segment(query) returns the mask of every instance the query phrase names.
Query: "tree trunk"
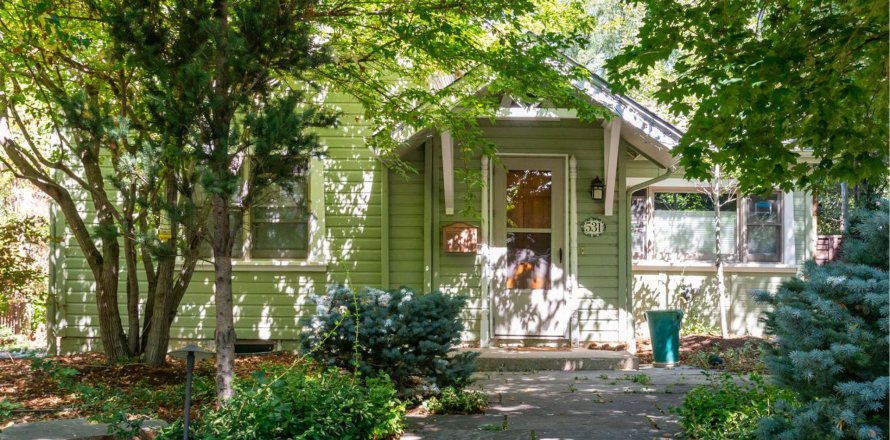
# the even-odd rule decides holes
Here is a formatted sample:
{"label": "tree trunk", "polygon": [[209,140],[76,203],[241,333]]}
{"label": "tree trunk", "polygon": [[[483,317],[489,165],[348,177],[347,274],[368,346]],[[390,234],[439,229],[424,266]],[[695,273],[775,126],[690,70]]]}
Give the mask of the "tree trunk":
{"label": "tree trunk", "polygon": [[[99,334],[106,357],[110,361],[128,357],[129,352],[118,309],[119,247],[116,236],[103,239],[101,253],[97,247],[94,239],[69,191],[62,185],[52,179],[32,163],[21,153],[25,150],[12,139],[2,135],[3,130],[0,130],[0,142],[7,157],[14,165],[11,169],[17,177],[26,179],[55,201],[63,214],[69,229],[77,242],[96,282],[96,300],[98,311]],[[111,206],[94,197],[98,218],[103,231],[114,229],[113,215],[108,211]],[[7,126],[5,114],[0,114],[0,129]],[[105,191],[100,180],[93,189],[99,192]],[[95,168],[95,164],[85,163],[85,169],[89,171]]]}
{"label": "tree trunk", "polygon": [[[142,339],[141,344],[145,348],[148,344],[148,336],[150,331],[155,301],[155,293],[157,289],[157,273],[153,261],[153,257],[151,251],[144,244],[141,248],[142,259],[146,280],[148,285],[146,303],[144,309],[143,327],[141,334]],[[139,227],[144,235],[150,231],[144,216],[140,218]]]}
{"label": "tree trunk", "polygon": [[177,313],[180,304],[192,276],[197,261],[199,240],[195,239],[186,241],[187,246],[183,263],[176,278],[176,272],[175,258],[165,258],[158,261],[158,275],[155,285],[153,308],[149,318],[151,322],[147,327],[147,334],[145,338],[145,347],[144,362],[150,365],[163,365],[169,348],[170,329]]}
{"label": "tree trunk", "polygon": [[721,209],[721,196],[722,190],[720,182],[720,169],[717,165],[714,175],[715,179],[711,189],[714,206],[715,242],[716,266],[716,277],[721,337],[725,339],[729,336],[727,317],[727,309],[726,290],[724,270],[724,265],[721,242],[721,221],[720,217]]}
{"label": "tree trunk", "polygon": [[103,239],[103,253],[105,258],[103,262],[101,276],[97,280],[96,299],[101,340],[106,357],[109,362],[127,358],[131,355],[128,349],[127,337],[123,329],[118,306],[119,260],[119,246],[116,240]]}
{"label": "tree trunk", "polygon": [[218,399],[222,402],[229,400],[234,394],[234,351],[235,337],[232,291],[232,242],[227,200],[224,196],[214,195],[211,215],[214,223],[212,242],[215,270],[215,285],[216,331],[215,339],[216,345],[216,379]]}
{"label": "tree trunk", "polygon": [[127,299],[128,333],[129,352],[133,355],[141,353],[143,348],[141,345],[139,307],[139,297],[140,295],[138,283],[136,245],[133,238],[134,230],[130,229],[124,239],[124,248],[126,265]]}
{"label": "tree trunk", "polygon": [[139,307],[140,295],[138,275],[136,232],[134,221],[135,199],[136,186],[132,184],[127,187],[127,191],[121,193],[124,197],[124,213],[125,227],[124,245],[126,276],[126,284],[129,352],[133,355],[141,354],[143,347],[141,343]]}
{"label": "tree trunk", "polygon": [[158,276],[154,293],[155,299],[145,349],[144,362],[150,365],[164,365],[169,343],[169,331],[172,320],[171,316],[179,305],[172,302],[173,273],[175,268],[175,256],[164,256],[158,260]]}
{"label": "tree trunk", "polygon": [[848,185],[844,181],[841,185],[841,215],[842,231],[845,235],[848,231],[849,223],[849,202]]}

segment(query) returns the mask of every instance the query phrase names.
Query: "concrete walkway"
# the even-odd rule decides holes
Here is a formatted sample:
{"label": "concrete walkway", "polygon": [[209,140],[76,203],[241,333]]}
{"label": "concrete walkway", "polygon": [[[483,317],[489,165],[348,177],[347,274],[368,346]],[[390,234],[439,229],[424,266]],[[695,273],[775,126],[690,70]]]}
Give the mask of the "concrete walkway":
{"label": "concrete walkway", "polygon": [[500,348],[470,348],[457,351],[473,351],[481,353],[476,361],[477,371],[524,372],[543,370],[566,371],[605,370],[628,370],[638,368],[639,362],[636,357],[625,351],[615,351],[580,349],[576,348],[564,351],[525,351]]}
{"label": "concrete walkway", "polygon": [[[37,422],[14,425],[0,431],[0,440],[112,440],[116,438],[109,434],[108,425],[100,423],[91,422],[85,419],[68,419],[66,420],[54,420]],[[143,431],[139,438],[154,438],[150,434],[151,430],[166,427],[167,423],[160,420],[147,420],[142,423]]]}
{"label": "concrete walkway", "polygon": [[682,367],[672,370],[646,368],[636,371],[546,371],[529,373],[509,372],[476,373],[477,381],[471,388],[480,389],[489,397],[490,406],[485,415],[409,416],[403,440],[474,439],[557,439],[561,440],[602,439],[649,439],[672,438],[680,431],[676,417],[668,410],[682,403],[683,395],[694,386],[706,382],[700,370]]}

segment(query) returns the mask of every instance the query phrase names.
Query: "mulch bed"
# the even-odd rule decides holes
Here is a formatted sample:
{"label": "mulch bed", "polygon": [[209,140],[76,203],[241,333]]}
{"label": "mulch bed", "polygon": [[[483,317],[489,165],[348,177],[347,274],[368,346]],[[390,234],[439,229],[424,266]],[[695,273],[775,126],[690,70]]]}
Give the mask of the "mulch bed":
{"label": "mulch bed", "polygon": [[[681,337],[680,352],[681,364],[697,366],[702,367],[703,365],[695,364],[694,360],[700,359],[702,354],[709,354],[714,353],[721,355],[731,351],[737,351],[742,349],[749,343],[761,344],[765,342],[763,339],[754,337],[732,337],[725,340],[719,336],[707,335],[689,335]],[[642,364],[649,364],[653,363],[652,349],[650,340],[641,338],[637,340],[637,356]],[[760,354],[758,350],[754,355]]]}
{"label": "mulch bed", "polygon": [[[0,429],[12,422],[18,423],[41,420],[85,417],[77,407],[77,395],[61,390],[53,379],[42,371],[32,371],[30,359],[0,359],[0,401],[6,400],[20,404],[22,408],[13,410],[10,421],[0,424]],[[76,382],[89,386],[102,385],[117,389],[124,393],[136,386],[153,390],[169,389],[185,383],[185,361],[167,357],[167,365],[156,367],[136,363],[128,364],[105,364],[103,355],[95,354],[47,358],[60,362],[63,366],[77,370]],[[294,354],[281,352],[267,355],[239,356],[236,360],[236,374],[244,377],[268,364],[291,365],[298,359]],[[162,402],[155,410],[161,419],[174,420],[182,416],[182,401],[175,405],[165,406]],[[196,362],[195,376],[213,378],[216,369],[211,359]]]}

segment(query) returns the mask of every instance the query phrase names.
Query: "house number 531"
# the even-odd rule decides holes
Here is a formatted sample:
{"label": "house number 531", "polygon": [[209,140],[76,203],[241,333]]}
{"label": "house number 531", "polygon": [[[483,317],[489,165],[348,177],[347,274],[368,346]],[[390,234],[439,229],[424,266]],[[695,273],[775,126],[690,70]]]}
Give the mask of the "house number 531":
{"label": "house number 531", "polygon": [[602,235],[605,229],[605,224],[602,220],[597,218],[592,217],[585,220],[584,221],[581,226],[582,233],[587,236],[596,237]]}

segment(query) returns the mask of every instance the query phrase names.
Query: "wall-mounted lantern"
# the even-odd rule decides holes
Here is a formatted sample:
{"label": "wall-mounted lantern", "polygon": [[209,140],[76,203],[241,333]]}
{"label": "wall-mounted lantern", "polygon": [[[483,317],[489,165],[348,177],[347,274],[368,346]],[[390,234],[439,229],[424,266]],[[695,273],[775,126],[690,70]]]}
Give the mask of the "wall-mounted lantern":
{"label": "wall-mounted lantern", "polygon": [[594,200],[602,200],[604,193],[604,184],[598,175],[591,181],[590,188],[591,198]]}

